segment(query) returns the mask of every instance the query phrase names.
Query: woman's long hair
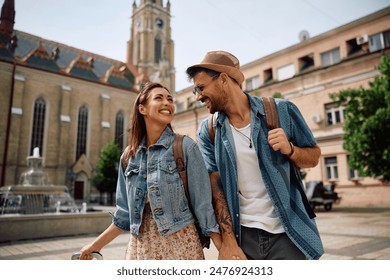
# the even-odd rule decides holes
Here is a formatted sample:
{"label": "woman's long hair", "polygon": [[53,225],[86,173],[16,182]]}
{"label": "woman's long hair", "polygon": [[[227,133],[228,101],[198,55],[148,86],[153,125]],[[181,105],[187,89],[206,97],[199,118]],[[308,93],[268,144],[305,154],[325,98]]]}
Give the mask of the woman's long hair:
{"label": "woman's long hair", "polygon": [[[153,89],[158,88],[162,88],[170,92],[166,87],[159,83],[150,83],[145,84],[141,91],[140,91],[134,104],[133,109],[131,120],[131,125],[129,131],[130,144],[126,148],[123,154],[123,165],[126,169],[129,158],[133,156],[136,152],[142,140],[146,135],[146,126],[145,122],[144,117],[139,111],[139,105],[146,105],[148,101],[149,94]],[[172,129],[171,124],[167,125]]]}

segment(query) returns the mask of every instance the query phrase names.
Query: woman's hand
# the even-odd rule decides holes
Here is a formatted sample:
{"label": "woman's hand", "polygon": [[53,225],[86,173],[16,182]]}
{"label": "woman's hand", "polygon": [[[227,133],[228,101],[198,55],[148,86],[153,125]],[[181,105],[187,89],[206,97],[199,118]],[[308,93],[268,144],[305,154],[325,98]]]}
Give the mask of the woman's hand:
{"label": "woman's hand", "polygon": [[81,255],[80,253],[79,259],[82,260],[92,260],[93,258],[92,254],[93,252],[97,252],[101,251],[92,244],[90,244],[85,246],[80,250]]}

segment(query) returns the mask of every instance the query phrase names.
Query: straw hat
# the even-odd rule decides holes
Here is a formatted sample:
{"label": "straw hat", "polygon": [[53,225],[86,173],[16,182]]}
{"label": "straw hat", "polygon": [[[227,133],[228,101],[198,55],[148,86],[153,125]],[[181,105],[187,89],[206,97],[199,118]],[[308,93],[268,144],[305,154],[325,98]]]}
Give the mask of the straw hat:
{"label": "straw hat", "polygon": [[188,73],[192,69],[198,67],[204,68],[216,71],[221,73],[223,72],[236,81],[240,85],[244,80],[244,74],[240,71],[240,67],[239,60],[235,56],[228,52],[224,51],[209,51],[205,56],[201,62],[202,63],[188,67],[186,72]]}

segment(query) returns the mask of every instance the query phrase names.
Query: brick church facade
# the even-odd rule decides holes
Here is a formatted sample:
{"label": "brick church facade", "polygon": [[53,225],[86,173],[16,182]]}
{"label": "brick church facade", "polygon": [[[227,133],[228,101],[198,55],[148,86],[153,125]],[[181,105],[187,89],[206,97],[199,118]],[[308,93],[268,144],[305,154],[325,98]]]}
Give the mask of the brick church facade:
{"label": "brick church facade", "polygon": [[[18,184],[20,175],[28,169],[26,158],[32,155],[34,147],[38,147],[43,158],[43,171],[48,173],[49,184],[67,185],[72,196],[81,201],[89,201],[98,195],[91,183],[91,178],[95,175],[97,162],[102,148],[110,142],[116,142],[122,150],[128,143],[127,131],[133,103],[139,91],[140,83],[151,80],[167,83],[174,91],[173,59],[173,43],[170,39],[169,6],[163,7],[161,2],[141,1],[140,5],[133,4],[133,11],[136,30],[131,30],[132,37],[127,44],[128,52],[135,52],[139,55],[129,56],[127,62],[118,61],[17,30],[13,28],[16,17],[13,0],[5,0],[1,12],[0,48],[0,146],[1,186]],[[155,36],[151,36],[150,28],[155,28]],[[158,19],[154,17],[156,8],[159,12]],[[146,40],[156,43],[155,47]],[[142,44],[148,45],[148,52]]]}

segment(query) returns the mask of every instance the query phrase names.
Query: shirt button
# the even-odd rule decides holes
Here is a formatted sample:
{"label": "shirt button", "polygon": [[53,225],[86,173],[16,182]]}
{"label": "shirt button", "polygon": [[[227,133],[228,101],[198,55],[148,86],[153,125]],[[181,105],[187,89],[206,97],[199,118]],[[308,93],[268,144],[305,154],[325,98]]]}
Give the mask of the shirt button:
{"label": "shirt button", "polygon": [[236,214],[236,217],[239,217],[239,214]]}
{"label": "shirt button", "polygon": [[143,178],[145,178],[146,180],[147,176],[146,173],[145,175],[144,173]]}

